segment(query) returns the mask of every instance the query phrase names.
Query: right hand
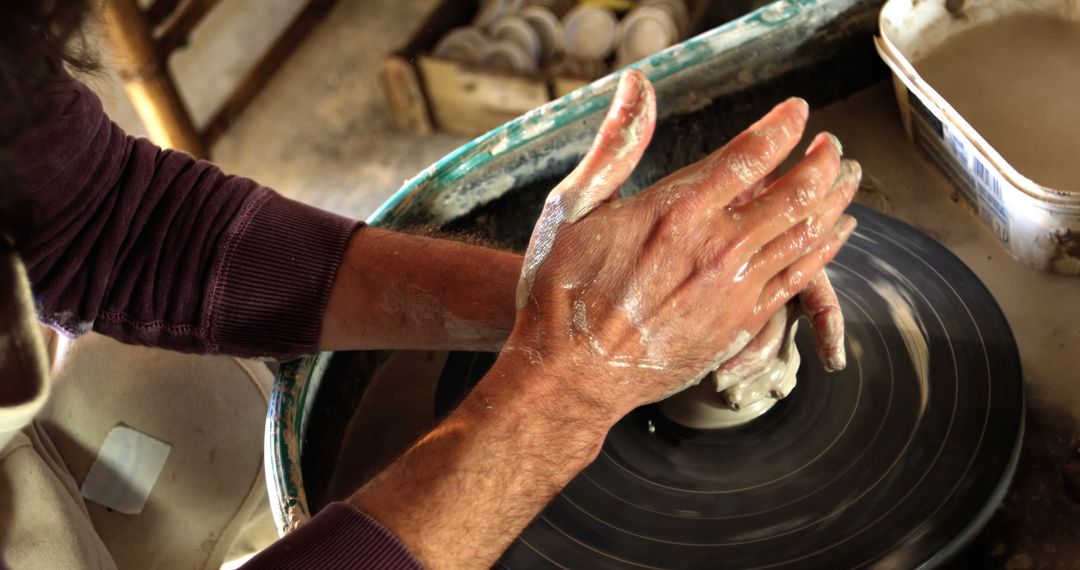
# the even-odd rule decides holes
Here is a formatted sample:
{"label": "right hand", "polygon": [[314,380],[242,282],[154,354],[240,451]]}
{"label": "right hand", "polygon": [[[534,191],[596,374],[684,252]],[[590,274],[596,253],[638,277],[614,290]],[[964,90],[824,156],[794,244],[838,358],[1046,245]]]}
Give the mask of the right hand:
{"label": "right hand", "polygon": [[633,197],[619,199],[617,193],[644,152],[655,126],[655,97],[646,76],[634,71],[624,72],[612,106],[593,145],[581,164],[549,195],[527,251],[519,290],[517,320],[501,359],[523,359],[526,365],[542,366],[570,404],[581,403],[614,421],[638,405],[659,400],[696,382],[741,349],[782,305],[805,288],[832,258],[854,229],[855,220],[842,214],[857,188],[860,171],[856,162],[842,161],[834,145],[818,144],[792,169],[749,200],[740,200],[779,165],[801,138],[809,111],[804,100],[787,100],[712,155],[671,175]]}

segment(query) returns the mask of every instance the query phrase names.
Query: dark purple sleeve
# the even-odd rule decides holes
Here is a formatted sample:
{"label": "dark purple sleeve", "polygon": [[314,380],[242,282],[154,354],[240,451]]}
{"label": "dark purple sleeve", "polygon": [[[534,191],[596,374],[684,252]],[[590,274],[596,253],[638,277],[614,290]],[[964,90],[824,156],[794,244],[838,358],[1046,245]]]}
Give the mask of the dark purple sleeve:
{"label": "dark purple sleeve", "polygon": [[366,514],[341,503],[331,503],[311,520],[258,554],[242,566],[243,570],[280,569],[347,569],[374,568],[390,570],[418,570],[423,568],[395,536]]}
{"label": "dark purple sleeve", "polygon": [[93,330],[124,341],[190,352],[285,358],[315,351],[331,286],[346,245],[359,223],[285,198],[249,179],[227,175],[213,164],[174,150],[163,150],[147,140],[128,136],[107,117],[98,98],[85,85],[66,77],[54,91],[55,105],[49,119],[27,130],[19,141],[16,185],[36,206],[37,220],[34,238],[20,249],[32,281],[39,319],[70,336]]}

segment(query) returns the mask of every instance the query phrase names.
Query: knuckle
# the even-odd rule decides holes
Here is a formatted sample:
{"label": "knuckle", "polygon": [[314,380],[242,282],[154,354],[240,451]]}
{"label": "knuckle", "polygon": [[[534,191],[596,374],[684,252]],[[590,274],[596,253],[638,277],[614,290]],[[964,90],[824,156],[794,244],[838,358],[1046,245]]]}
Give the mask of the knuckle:
{"label": "knuckle", "polygon": [[806,275],[799,267],[789,267],[785,272],[782,283],[783,282],[785,291],[800,291],[806,283]]}
{"label": "knuckle", "polygon": [[779,149],[779,145],[774,129],[770,127],[760,127],[743,133],[729,148],[717,166],[725,173],[732,175],[740,182],[744,184],[750,184],[764,176]]}
{"label": "knuckle", "polygon": [[666,239],[677,240],[686,234],[689,228],[693,224],[695,216],[695,210],[688,205],[683,203],[675,203],[660,215],[656,223],[658,235]]}
{"label": "knuckle", "polygon": [[720,170],[719,175],[726,178],[732,178],[743,185],[750,185],[764,174],[763,162],[758,154],[751,151],[735,150],[726,154],[716,167]]}
{"label": "knuckle", "polygon": [[[826,231],[826,220],[820,215],[812,215],[806,218],[795,241],[797,242],[796,246],[804,249],[809,248],[822,239]],[[809,253],[809,250],[802,252]]]}
{"label": "knuckle", "polygon": [[802,211],[808,210],[818,201],[821,187],[820,179],[816,168],[812,168],[801,174],[793,181],[793,187],[789,199],[789,206],[797,210]]}
{"label": "knuckle", "polygon": [[746,262],[741,257],[736,246],[728,241],[724,243],[713,243],[706,247],[702,257],[702,267],[706,273],[713,275],[737,275]]}

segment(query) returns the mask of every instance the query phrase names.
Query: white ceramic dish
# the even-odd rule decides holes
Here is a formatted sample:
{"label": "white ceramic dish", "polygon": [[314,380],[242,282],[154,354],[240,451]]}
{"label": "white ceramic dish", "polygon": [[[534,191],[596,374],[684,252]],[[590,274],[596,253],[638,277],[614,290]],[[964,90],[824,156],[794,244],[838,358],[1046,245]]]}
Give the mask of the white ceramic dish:
{"label": "white ceramic dish", "polygon": [[683,0],[644,0],[641,4],[642,7],[654,7],[666,11],[677,27],[679,35],[677,39],[682,39],[689,36],[690,32],[690,16],[688,7]]}
{"label": "white ceramic dish", "polygon": [[474,20],[473,25],[479,28],[486,29],[493,23],[503,16],[515,13],[521,9],[523,4],[523,0],[482,0],[480,8]]}
{"label": "white ceramic dish", "polygon": [[477,63],[486,51],[486,45],[489,41],[482,31],[473,27],[459,27],[447,33],[436,45],[432,53],[434,57],[467,63]]}
{"label": "white ceramic dish", "polygon": [[533,62],[539,62],[543,54],[543,48],[541,40],[536,30],[524,19],[518,15],[510,14],[502,17],[492,23],[488,29],[489,33],[494,40],[509,41],[518,44]]}
{"label": "white ceramic dish", "polygon": [[567,54],[586,60],[603,60],[610,56],[614,49],[617,42],[618,22],[613,12],[603,8],[581,6],[569,12],[563,20],[565,32],[564,36],[565,50]]}
{"label": "white ceramic dish", "polygon": [[563,51],[563,45],[564,29],[559,19],[548,9],[537,6],[529,6],[522,10],[520,15],[536,32],[541,44],[541,61],[549,61]]}
{"label": "white ceramic dish", "polygon": [[620,24],[620,38],[617,61],[617,65],[621,67],[659,52],[668,47],[677,43],[679,34],[677,26],[667,12],[657,7],[648,6],[635,9],[626,16]]}
{"label": "white ceramic dish", "polygon": [[495,40],[487,45],[487,49],[480,61],[482,65],[494,69],[526,73],[535,72],[537,67],[536,62],[522,47],[515,42],[507,40]]}

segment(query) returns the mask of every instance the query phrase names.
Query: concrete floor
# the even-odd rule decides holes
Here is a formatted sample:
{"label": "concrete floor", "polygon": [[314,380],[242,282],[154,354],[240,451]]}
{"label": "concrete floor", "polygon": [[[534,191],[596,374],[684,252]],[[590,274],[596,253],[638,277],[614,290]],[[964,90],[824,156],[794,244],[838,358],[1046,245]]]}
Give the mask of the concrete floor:
{"label": "concrete floor", "polygon": [[[404,44],[437,0],[339,0],[326,19],[311,33],[225,135],[211,149],[213,160],[229,173],[250,177],[288,196],[354,218],[366,218],[406,180],[466,140],[449,135],[419,137],[401,132],[394,126],[376,76],[384,56]],[[232,88],[303,4],[303,0],[225,0],[215,7],[193,35],[188,47],[181,50],[169,61],[182,95],[197,124],[203,125]],[[132,135],[145,135],[145,130],[108,65],[108,54],[104,54],[105,72],[86,81],[100,94],[111,117]]]}

